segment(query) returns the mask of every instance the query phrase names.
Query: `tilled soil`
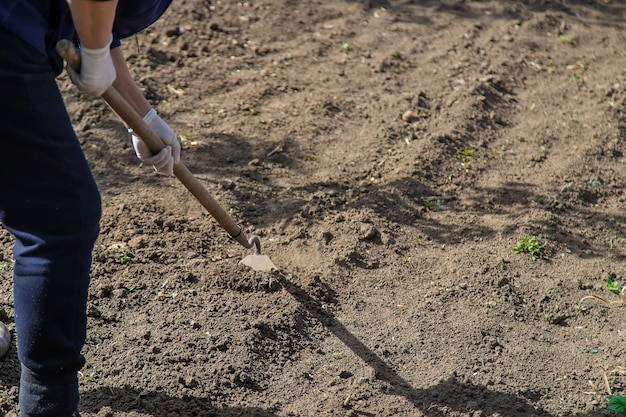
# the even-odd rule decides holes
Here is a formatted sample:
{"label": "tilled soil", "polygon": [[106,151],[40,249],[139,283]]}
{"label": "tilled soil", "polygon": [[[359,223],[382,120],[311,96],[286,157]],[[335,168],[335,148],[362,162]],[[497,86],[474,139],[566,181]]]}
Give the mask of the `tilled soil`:
{"label": "tilled soil", "polygon": [[[154,106],[180,135],[184,163],[249,235],[257,235],[279,271],[257,273],[238,263],[249,252],[231,239],[178,181],[139,164],[123,126],[101,100],[79,95],[64,75],[58,82],[103,196],[102,231],[94,253],[85,367],[81,373],[82,411],[89,417],[190,416],[311,416],[546,417],[607,415],[607,395],[625,393],[625,298],[609,290],[606,278],[625,286],[626,72],[624,21],[626,6],[620,1],[296,1],[283,0],[246,2],[178,0],[158,23],[123,44],[135,76]],[[16,412],[19,365],[14,347],[0,363],[0,412]],[[1,317],[14,332],[11,286],[11,235],[0,233]],[[515,250],[523,242],[536,256]]]}

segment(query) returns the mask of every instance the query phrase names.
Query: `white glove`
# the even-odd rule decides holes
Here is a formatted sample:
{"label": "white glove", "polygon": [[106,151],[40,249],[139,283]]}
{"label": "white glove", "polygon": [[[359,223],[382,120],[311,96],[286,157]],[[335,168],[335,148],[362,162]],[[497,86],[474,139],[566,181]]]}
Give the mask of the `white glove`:
{"label": "white glove", "polygon": [[111,34],[111,42],[99,49],[94,49],[83,47],[80,48],[81,60],[81,69],[79,73],[68,65],[66,69],[71,80],[77,87],[81,91],[85,93],[100,96],[112,84],[116,77],[116,71],[110,53],[110,44],[113,39]]}
{"label": "white glove", "polygon": [[170,175],[173,174],[173,166],[180,162],[180,156],[181,148],[175,132],[159,117],[155,109],[151,108],[149,112],[143,117],[144,122],[151,128],[154,133],[162,139],[166,146],[157,154],[152,153],[144,142],[130,129],[132,141],[137,157],[146,164],[151,164],[156,171]]}

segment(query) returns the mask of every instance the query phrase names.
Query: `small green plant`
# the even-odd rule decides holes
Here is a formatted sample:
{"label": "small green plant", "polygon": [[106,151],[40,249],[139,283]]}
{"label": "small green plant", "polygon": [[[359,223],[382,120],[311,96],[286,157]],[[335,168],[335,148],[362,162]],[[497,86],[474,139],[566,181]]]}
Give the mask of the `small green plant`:
{"label": "small green plant", "polygon": [[125,253],[122,253],[119,257],[115,259],[115,262],[123,265],[124,264],[131,262],[132,258]]}
{"label": "small green plant", "polygon": [[346,42],[342,44],[341,49],[342,52],[348,52],[350,50],[350,46],[348,42]]}
{"label": "small green plant", "polygon": [[128,292],[131,293],[135,291],[139,290],[143,288],[143,285],[141,284],[131,284],[127,289]]}
{"label": "small green plant", "polygon": [[568,43],[573,41],[575,38],[574,36],[566,34],[562,34],[558,36],[560,41]]}
{"label": "small green plant", "polygon": [[626,305],[626,286],[620,287],[619,283],[616,279],[616,275],[613,273],[609,273],[606,279],[606,287],[608,291],[613,293],[618,296],[618,300],[609,300],[602,297],[594,294],[586,296],[581,299],[581,302],[587,299],[595,299],[600,301],[608,305],[612,305],[616,304],[621,305]]}
{"label": "small green plant", "polygon": [[620,289],[618,281],[614,280],[615,276],[611,274],[606,278],[607,289],[611,292],[618,294],[620,291]]}
{"label": "small green plant", "polygon": [[549,259],[552,253],[552,249],[550,244],[546,241],[542,242],[535,236],[527,236],[522,238],[517,244],[515,248],[515,253],[525,253],[529,254],[531,259],[535,261],[539,259]]}
{"label": "small green plant", "polygon": [[474,155],[475,151],[476,150],[467,148],[457,154],[461,162],[461,165],[465,168],[465,172],[469,174],[471,167],[472,163],[474,160]]}
{"label": "small green plant", "polygon": [[82,379],[91,382],[95,382],[97,378],[96,376],[96,372],[95,368],[91,363],[87,362],[79,372],[78,370],[78,376]]}
{"label": "small green plant", "polygon": [[613,411],[622,414],[626,415],[626,396],[622,395],[609,395],[608,400],[608,408]]}
{"label": "small green plant", "polygon": [[589,311],[590,307],[582,304],[574,304],[573,307],[574,310],[581,313],[586,313]]}
{"label": "small green plant", "polygon": [[443,200],[441,199],[432,199],[430,200],[426,200],[424,203],[425,207],[430,208],[438,207],[443,205]]}

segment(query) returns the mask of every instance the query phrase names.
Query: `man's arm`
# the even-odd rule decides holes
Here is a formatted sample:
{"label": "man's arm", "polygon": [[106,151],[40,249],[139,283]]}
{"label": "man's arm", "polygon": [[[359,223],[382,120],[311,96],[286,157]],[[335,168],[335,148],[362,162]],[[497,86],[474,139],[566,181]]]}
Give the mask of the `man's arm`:
{"label": "man's arm", "polygon": [[117,0],[67,0],[71,11],[72,17],[81,45],[81,71],[78,73],[71,68],[67,69],[70,78],[80,90],[91,94],[100,95],[112,84],[120,94],[146,123],[163,141],[165,146],[159,153],[153,154],[139,137],[132,133],[132,140],[135,151],[140,160],[154,166],[157,171],[172,174],[174,165],[180,161],[180,146],[175,133],[157,114],[134,81],[120,47],[109,50],[112,40],[112,30],[115,18]]}
{"label": "man's arm", "polygon": [[67,0],[69,5],[75,27],[82,46],[91,49],[97,49],[110,45],[113,24],[118,1],[116,0],[97,1],[89,0]]}
{"label": "man's arm", "polygon": [[122,51],[122,47],[118,47],[111,50],[111,56],[117,75],[116,79],[113,84],[115,88],[119,93],[137,113],[139,116],[144,117],[152,107],[140,89],[135,82],[131,74]]}
{"label": "man's arm", "polygon": [[157,171],[172,174],[174,165],[180,161],[180,144],[174,131],[159,117],[146,98],[141,90],[135,82],[132,76],[120,46],[110,52],[117,75],[113,85],[118,92],[125,100],[148,125],[162,140],[166,146],[158,154],[152,154],[143,141],[132,132],[131,136],[136,155],[143,161],[154,166]]}
{"label": "man's arm", "polygon": [[72,19],[81,44],[81,71],[77,72],[68,67],[67,71],[74,84],[83,92],[99,96],[111,85],[116,76],[115,69],[110,56],[109,48],[112,41],[112,30],[118,0],[95,1],[89,0],[67,0],[72,15]]}

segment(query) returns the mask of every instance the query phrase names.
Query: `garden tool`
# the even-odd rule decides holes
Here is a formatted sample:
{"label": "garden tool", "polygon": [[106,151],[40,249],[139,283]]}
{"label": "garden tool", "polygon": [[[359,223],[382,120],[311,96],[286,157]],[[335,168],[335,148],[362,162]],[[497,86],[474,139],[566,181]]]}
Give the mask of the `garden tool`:
{"label": "garden tool", "polygon": [[[173,167],[174,174],[225,230],[235,240],[246,248],[255,247],[255,253],[245,257],[241,262],[256,271],[271,271],[277,269],[269,257],[261,254],[261,246],[260,239],[256,236],[247,237],[241,228],[216,201],[206,189],[193,175],[183,163],[180,162]],[[101,96],[117,114],[145,143],[152,153],[156,154],[165,146],[161,138],[156,135],[130,105],[126,101],[112,85]],[[56,46],[57,51],[75,71],[80,72],[80,55],[70,40],[60,40]]]}

